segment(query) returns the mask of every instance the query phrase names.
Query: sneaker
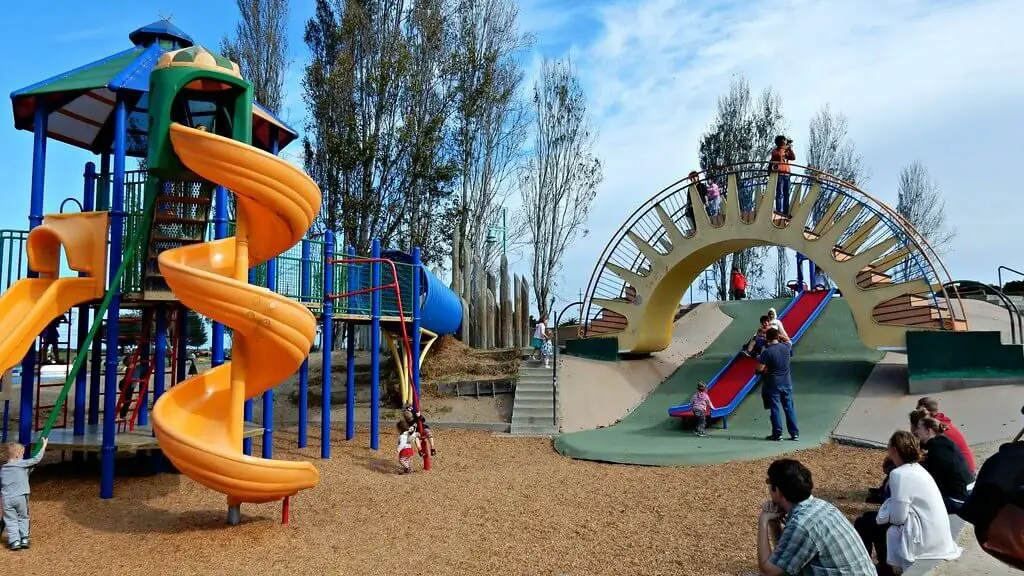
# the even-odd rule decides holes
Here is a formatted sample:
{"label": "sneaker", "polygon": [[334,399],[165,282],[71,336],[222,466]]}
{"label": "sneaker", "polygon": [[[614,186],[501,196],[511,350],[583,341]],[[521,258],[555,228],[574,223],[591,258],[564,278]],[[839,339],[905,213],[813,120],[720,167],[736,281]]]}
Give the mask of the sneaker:
{"label": "sneaker", "polygon": [[698,437],[702,437],[706,436],[706,432],[696,432],[696,434]]}
{"label": "sneaker", "polygon": [[8,548],[9,548],[10,551],[18,551],[22,550],[22,546],[20,542],[16,542],[16,543],[9,544]]}
{"label": "sneaker", "polygon": [[796,435],[791,435],[789,439],[792,441],[798,441],[800,438],[799,434],[794,434]]}
{"label": "sneaker", "polygon": [[29,549],[30,547],[30,541],[28,537],[26,537],[21,540],[20,545],[21,549]]}
{"label": "sneaker", "polygon": [[783,439],[781,435],[769,435],[765,437],[766,440],[771,441],[777,441],[775,442],[782,441],[782,438]]}
{"label": "sneaker", "polygon": [[430,451],[431,456],[435,456],[436,454],[436,449],[433,449],[433,447]]}

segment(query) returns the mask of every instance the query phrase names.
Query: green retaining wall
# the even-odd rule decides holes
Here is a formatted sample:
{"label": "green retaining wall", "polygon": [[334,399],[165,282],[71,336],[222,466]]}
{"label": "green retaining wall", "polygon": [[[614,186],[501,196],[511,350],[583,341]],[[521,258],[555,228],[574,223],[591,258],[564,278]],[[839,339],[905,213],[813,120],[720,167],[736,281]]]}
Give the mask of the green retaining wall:
{"label": "green retaining wall", "polygon": [[999,332],[909,331],[907,336],[908,372],[911,383],[925,380],[1007,378],[1024,378],[1024,353],[1021,346],[1002,344]]}
{"label": "green retaining wall", "polygon": [[590,359],[606,361],[618,361],[618,342],[617,337],[594,337],[596,338],[576,339],[570,339],[565,342],[565,354],[577,356]]}

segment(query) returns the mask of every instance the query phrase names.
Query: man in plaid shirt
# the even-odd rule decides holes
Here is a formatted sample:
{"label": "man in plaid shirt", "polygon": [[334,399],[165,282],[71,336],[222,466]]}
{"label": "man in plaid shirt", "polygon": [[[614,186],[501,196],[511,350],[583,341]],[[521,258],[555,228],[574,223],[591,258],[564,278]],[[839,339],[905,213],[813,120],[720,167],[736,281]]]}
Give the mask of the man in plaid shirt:
{"label": "man in plaid shirt", "polygon": [[[766,482],[769,486],[771,500],[765,503],[759,518],[758,535],[758,562],[761,573],[768,576],[875,576],[876,569],[853,525],[834,505],[811,496],[813,485],[810,471],[795,459],[781,459],[773,462],[768,469]],[[771,548],[770,535],[776,542],[775,550]]]}

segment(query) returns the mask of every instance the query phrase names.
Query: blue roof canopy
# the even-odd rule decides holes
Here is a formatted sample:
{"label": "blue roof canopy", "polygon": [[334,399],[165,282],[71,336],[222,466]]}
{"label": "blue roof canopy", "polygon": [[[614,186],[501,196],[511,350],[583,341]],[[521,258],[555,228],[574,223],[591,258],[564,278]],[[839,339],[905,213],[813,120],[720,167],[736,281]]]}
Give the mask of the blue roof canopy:
{"label": "blue roof canopy", "polygon": [[[98,154],[112,152],[114,129],[113,109],[119,93],[128,107],[128,156],[146,156],[148,144],[148,95],[150,74],[162,54],[168,51],[193,46],[192,38],[168,21],[161,20],[135,30],[129,35],[134,47],[11,93],[15,128],[33,131],[36,107],[45,106],[48,111],[48,137]],[[278,150],[282,149],[298,138],[298,133],[258,103],[253,103],[253,145],[267,151],[272,149],[272,138],[276,135]]]}

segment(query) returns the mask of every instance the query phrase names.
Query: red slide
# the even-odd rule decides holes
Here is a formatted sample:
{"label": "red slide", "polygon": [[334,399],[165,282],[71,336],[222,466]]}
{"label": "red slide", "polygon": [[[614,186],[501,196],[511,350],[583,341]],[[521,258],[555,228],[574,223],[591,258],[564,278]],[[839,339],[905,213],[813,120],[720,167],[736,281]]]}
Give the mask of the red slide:
{"label": "red slide", "polygon": [[[715,408],[709,416],[715,418],[725,417],[735,411],[745,396],[754,386],[758,379],[755,371],[758,360],[738,353],[712,379],[708,384],[708,393]],[[779,315],[794,346],[798,341],[834,295],[835,290],[801,291]],[[669,408],[668,412],[671,417],[685,417],[692,416],[692,410],[689,402]]]}

